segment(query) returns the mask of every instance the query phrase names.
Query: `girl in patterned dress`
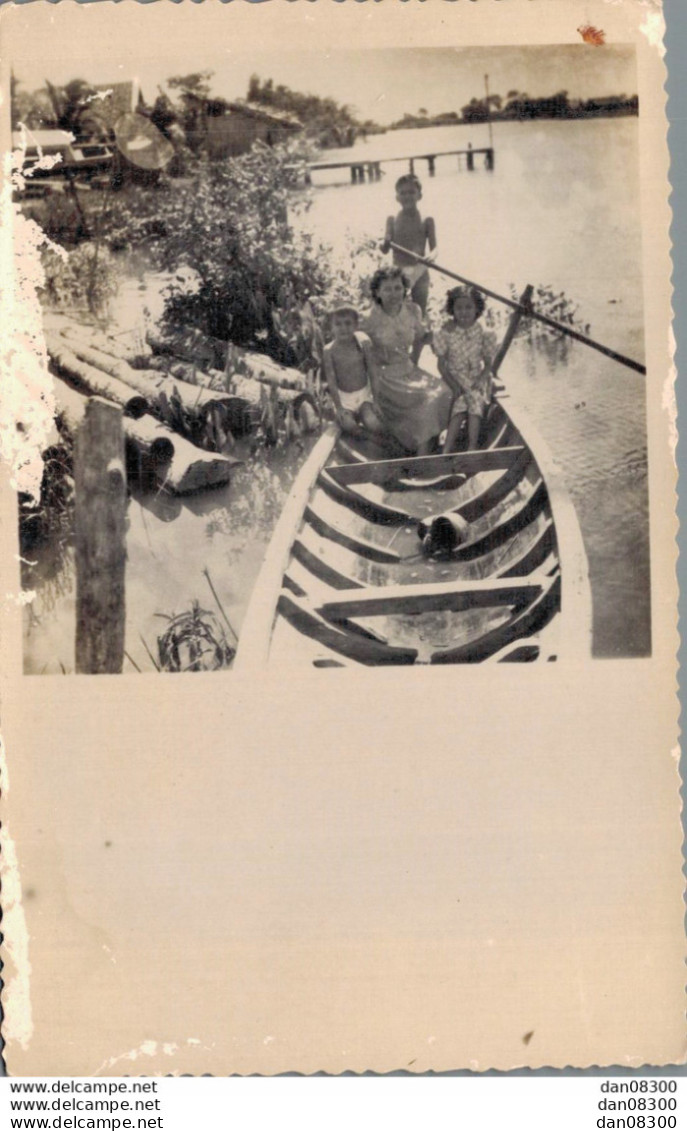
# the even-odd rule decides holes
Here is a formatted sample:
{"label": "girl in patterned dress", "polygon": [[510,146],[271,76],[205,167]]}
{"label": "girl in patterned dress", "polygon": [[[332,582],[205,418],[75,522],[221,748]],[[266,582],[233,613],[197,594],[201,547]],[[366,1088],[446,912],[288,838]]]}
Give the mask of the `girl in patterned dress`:
{"label": "girl in patterned dress", "polygon": [[495,336],[483,329],[478,321],[485,309],[484,296],[475,288],[461,286],[452,289],[447,295],[446,310],[450,317],[433,336],[432,347],[439,360],[439,370],[454,396],[444,448],[445,453],[454,451],[467,416],[469,451],[478,448],[481,424],[491,399],[492,372],[491,368],[496,350]]}

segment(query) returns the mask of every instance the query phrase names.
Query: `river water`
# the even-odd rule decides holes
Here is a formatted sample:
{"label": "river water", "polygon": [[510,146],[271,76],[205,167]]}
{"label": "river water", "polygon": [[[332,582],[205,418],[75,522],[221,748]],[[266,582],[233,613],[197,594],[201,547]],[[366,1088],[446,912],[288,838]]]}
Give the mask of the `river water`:
{"label": "river water", "polygon": [[[644,359],[636,118],[568,122],[495,123],[493,130],[495,170],[487,171],[478,155],[474,172],[459,170],[456,156],[438,158],[435,177],[428,177],[424,161],[415,162],[424,190],[421,211],[436,218],[440,263],[501,293],[533,283],[565,294],[595,339],[640,362]],[[565,350],[525,339],[513,347],[501,375],[511,396],[524,406],[558,462],[576,508],[589,562],[593,602],[593,654],[597,657],[643,656],[650,653],[649,552],[644,378],[578,343]],[[153,670],[147,649],[154,653],[166,616],[188,609],[193,599],[218,612],[204,572],[208,571],[232,626],[239,632],[252,588],[283,501],[311,442],[251,458],[226,488],[181,501],[154,495],[130,500],[127,581],[127,669]],[[383,234],[385,217],[395,208],[393,183],[406,164],[386,164],[382,181],[352,185],[347,170],[315,172],[311,207],[302,223],[329,243],[344,263],[352,239]],[[25,667],[27,672],[73,671],[74,595],[70,564],[41,588],[26,618]],[[488,145],[487,126],[397,131],[358,142],[354,153],[364,161]],[[139,315],[145,300],[154,317],[158,299],[153,286],[144,295],[132,281],[119,298],[119,321]],[[434,275],[432,307],[436,310],[450,282]],[[327,152],[327,161],[350,160],[351,150]]]}

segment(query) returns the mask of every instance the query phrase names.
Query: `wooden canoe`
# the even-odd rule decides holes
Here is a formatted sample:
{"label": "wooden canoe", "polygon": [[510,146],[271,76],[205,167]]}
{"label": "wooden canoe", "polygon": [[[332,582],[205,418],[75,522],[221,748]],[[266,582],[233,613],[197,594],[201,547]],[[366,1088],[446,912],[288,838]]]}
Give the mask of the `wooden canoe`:
{"label": "wooden canoe", "polygon": [[[575,511],[545,445],[514,409],[497,398],[489,409],[480,450],[445,455],[393,458],[368,442],[343,437],[336,427],[325,432],[302,467],[275,531],[243,625],[234,670],[250,673],[268,666],[324,667],[572,660],[591,655],[591,603],[586,556]],[[449,555],[429,556],[422,552],[421,534],[429,518],[452,513],[463,518],[463,540]]]}

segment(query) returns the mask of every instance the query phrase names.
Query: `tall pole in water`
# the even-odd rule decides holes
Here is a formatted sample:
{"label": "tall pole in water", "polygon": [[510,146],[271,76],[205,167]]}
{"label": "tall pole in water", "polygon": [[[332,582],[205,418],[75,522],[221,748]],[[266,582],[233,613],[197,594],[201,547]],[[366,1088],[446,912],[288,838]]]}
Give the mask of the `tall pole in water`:
{"label": "tall pole in water", "polygon": [[486,101],[486,105],[488,117],[489,141],[490,148],[493,150],[493,129],[491,119],[491,111],[489,85],[489,78],[488,74],[485,74],[484,79],[485,83]]}

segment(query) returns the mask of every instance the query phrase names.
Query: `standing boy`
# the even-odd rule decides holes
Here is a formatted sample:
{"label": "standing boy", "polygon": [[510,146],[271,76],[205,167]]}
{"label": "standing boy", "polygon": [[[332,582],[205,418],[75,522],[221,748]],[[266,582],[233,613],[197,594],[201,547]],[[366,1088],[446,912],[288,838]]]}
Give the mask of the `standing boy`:
{"label": "standing boy", "polygon": [[[436,252],[436,236],[435,223],[432,217],[422,218],[418,208],[422,193],[421,183],[415,174],[405,174],[396,181],[396,197],[401,206],[399,214],[387,218],[385,237],[380,248],[385,255],[390,249],[392,243],[428,260],[434,259]],[[394,247],[393,252],[393,263],[404,270],[410,283],[412,300],[420,306],[423,316],[426,312],[429,289],[429,273],[426,265]]]}

